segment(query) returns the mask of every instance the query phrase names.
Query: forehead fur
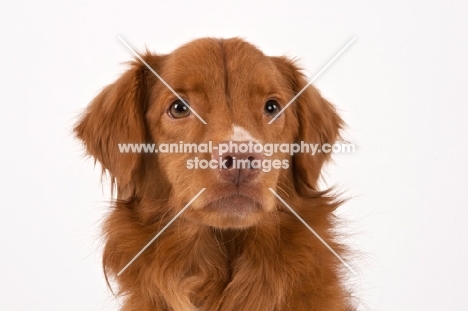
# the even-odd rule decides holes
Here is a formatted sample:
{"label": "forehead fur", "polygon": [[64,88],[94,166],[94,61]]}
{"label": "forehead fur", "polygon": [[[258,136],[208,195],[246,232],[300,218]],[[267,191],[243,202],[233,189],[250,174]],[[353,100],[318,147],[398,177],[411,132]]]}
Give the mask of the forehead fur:
{"label": "forehead fur", "polygon": [[224,39],[208,38],[202,38],[191,42],[177,49],[168,56],[162,68],[162,75],[165,80],[176,89],[187,91],[204,92],[208,89],[221,91],[227,95],[239,98],[259,94],[266,94],[278,91],[287,87],[287,83],[270,57],[266,56],[255,46],[239,38]]}

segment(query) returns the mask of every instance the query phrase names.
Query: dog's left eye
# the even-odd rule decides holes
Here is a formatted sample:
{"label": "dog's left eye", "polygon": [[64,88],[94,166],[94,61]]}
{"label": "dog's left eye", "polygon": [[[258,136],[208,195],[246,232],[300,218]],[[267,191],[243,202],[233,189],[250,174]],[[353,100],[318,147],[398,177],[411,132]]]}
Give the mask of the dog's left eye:
{"label": "dog's left eye", "polygon": [[177,119],[178,118],[183,118],[189,116],[191,112],[187,105],[179,99],[178,99],[172,103],[170,107],[168,113],[169,111],[170,116]]}
{"label": "dog's left eye", "polygon": [[267,116],[273,117],[277,115],[279,111],[279,105],[277,101],[273,99],[271,99],[266,102],[264,107],[264,111]]}

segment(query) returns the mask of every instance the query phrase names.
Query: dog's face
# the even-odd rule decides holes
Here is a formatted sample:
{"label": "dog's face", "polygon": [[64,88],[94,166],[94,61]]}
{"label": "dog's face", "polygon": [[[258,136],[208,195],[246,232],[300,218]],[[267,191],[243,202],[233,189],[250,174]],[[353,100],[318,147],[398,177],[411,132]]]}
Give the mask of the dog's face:
{"label": "dog's face", "polygon": [[[179,141],[201,144],[211,141],[215,147],[224,142],[254,142],[262,144],[277,142],[279,138],[285,142],[293,142],[297,123],[290,110],[282,114],[270,126],[268,123],[288,101],[293,95],[287,81],[280,73],[271,59],[265,56],[254,47],[241,41],[227,41],[201,40],[183,47],[169,55],[160,72],[161,77],[205,120],[206,125],[187,109],[180,109],[183,104],[166,86],[160,85],[154,89],[146,116],[146,123],[151,125],[150,134],[155,143],[179,143]],[[184,216],[195,219],[209,225],[223,227],[252,225],[260,219],[263,213],[271,211],[275,206],[274,198],[268,188],[276,188],[280,172],[278,168],[265,173],[262,169],[252,169],[247,172],[232,168],[198,169],[187,169],[186,164],[190,159],[219,160],[218,151],[209,153],[159,154],[159,160],[173,189],[177,205],[187,202],[197,194],[201,188],[206,188],[205,193],[195,201]],[[262,160],[262,154],[252,153],[248,156]],[[286,155],[279,153],[271,157],[282,160]],[[220,156],[224,161],[234,150]],[[286,123],[292,128],[285,132]],[[242,175],[236,180],[235,174]]]}
{"label": "dog's face", "polygon": [[[131,69],[115,83],[109,86],[95,99],[75,129],[76,133],[85,143],[88,153],[94,156],[115,179],[121,200],[133,197],[153,199],[166,199],[170,207],[178,211],[202,189],[207,188],[181,217],[206,225],[222,228],[240,228],[254,225],[277,208],[276,200],[268,188],[281,189],[288,193],[304,194],[315,189],[322,165],[328,157],[324,155],[297,154],[291,157],[288,153],[276,152],[270,156],[250,150],[246,154],[230,150],[222,154],[216,148],[210,152],[192,152],[137,154],[119,153],[118,144],[133,143],[175,144],[188,143],[200,145],[210,142],[216,147],[220,144],[289,144],[301,141],[318,144],[333,143],[336,139],[342,122],[331,105],[311,86],[288,109],[278,115],[281,109],[306,85],[306,81],[292,62],[282,57],[268,57],[253,46],[239,39],[200,39],[186,45],[167,55],[145,54],[144,59],[177,94],[190,106],[191,110],[143,64],[134,61]],[[233,162],[237,159],[260,163],[281,163],[280,167],[266,171],[260,168],[235,168]],[[227,166],[203,169],[187,166],[194,159],[209,161],[214,159]],[[196,116],[194,111],[204,120],[206,125]]]}

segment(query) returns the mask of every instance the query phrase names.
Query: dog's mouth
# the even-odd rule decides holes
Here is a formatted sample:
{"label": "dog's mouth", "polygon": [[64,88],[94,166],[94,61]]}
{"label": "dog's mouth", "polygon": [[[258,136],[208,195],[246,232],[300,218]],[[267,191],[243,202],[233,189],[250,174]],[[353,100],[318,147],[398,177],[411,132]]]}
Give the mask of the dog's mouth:
{"label": "dog's mouth", "polygon": [[212,201],[205,205],[205,209],[209,211],[221,213],[243,214],[247,214],[261,209],[261,204],[254,198],[248,195],[241,193],[229,194],[231,195],[222,196]]}
{"label": "dog's mouth", "polygon": [[243,213],[254,212],[262,209],[262,201],[261,190],[258,183],[252,183],[248,185],[244,184],[245,185],[234,186],[231,184],[224,184],[218,185],[213,189],[207,193],[205,204],[205,210],[223,213]]}
{"label": "dog's mouth", "polygon": [[238,187],[232,187],[232,185],[219,185],[215,188],[207,189],[206,194],[203,199],[198,202],[194,208],[188,211],[186,217],[209,226],[221,228],[245,228],[256,224],[262,217],[267,209],[263,200],[261,190],[259,187],[252,184],[249,188],[244,186]]}

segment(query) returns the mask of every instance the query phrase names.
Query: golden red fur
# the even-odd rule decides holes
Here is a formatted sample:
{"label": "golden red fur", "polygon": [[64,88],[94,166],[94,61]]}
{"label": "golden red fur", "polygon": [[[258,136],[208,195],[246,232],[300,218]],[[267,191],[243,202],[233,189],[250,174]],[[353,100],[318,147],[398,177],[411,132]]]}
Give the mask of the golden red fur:
{"label": "golden red fur", "polygon": [[[295,64],[285,57],[269,57],[250,44],[240,39],[220,39],[206,38],[194,41],[167,55],[144,54],[143,58],[208,124],[203,124],[193,113],[176,119],[170,113],[177,98],[141,61],[133,61],[128,71],[101,92],[88,107],[74,129],[77,136],[83,141],[88,154],[94,157],[111,176],[117,191],[117,199],[104,225],[105,246],[103,260],[105,275],[118,283],[118,294],[125,298],[122,310],[229,311],[274,311],[349,310],[349,295],[343,286],[341,262],[267,189],[272,188],[340,255],[345,249],[335,241],[333,212],[339,204],[329,192],[319,190],[317,185],[322,167],[330,156],[326,154],[274,154],[272,158],[289,160],[290,168],[258,173],[243,181],[230,181],[218,170],[187,169],[186,161],[191,158],[210,159],[211,154],[119,153],[118,143],[222,142],[232,138],[234,124],[262,143],[291,143],[299,141],[322,144],[335,142],[343,123],[333,107],[312,85],[270,125],[271,116],[265,113],[265,102],[273,98],[281,108],[308,83]],[[203,188],[207,188],[180,217],[118,277],[117,273]]]}

